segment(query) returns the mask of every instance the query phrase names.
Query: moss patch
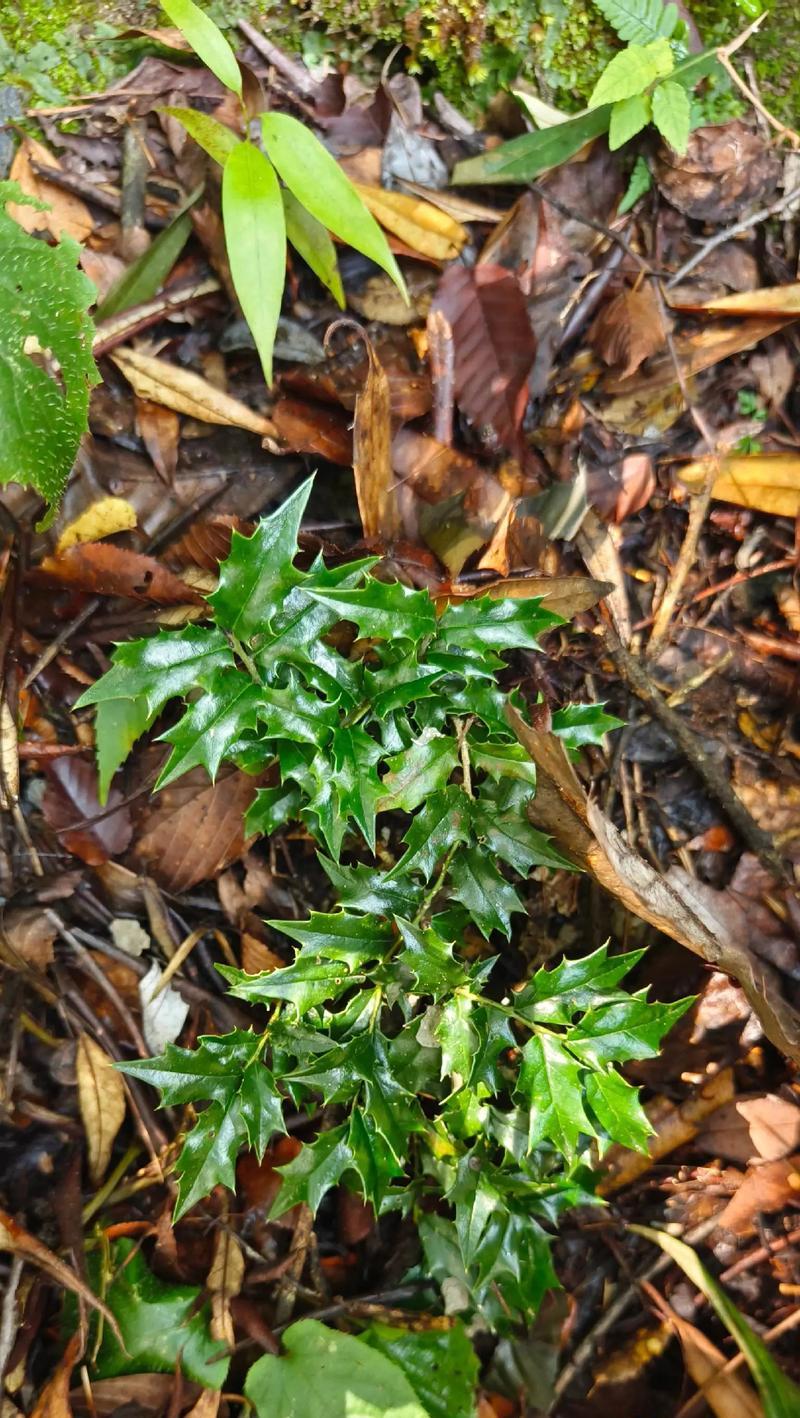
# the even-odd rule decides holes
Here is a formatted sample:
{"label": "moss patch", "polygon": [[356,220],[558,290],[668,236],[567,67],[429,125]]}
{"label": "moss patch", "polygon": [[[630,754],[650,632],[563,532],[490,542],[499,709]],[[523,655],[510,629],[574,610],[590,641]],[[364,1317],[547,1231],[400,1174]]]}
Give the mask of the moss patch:
{"label": "moss patch", "polygon": [[[744,53],[753,58],[763,101],[780,120],[796,128],[800,119],[800,20],[796,0],[769,0],[768,13],[759,30],[752,36]],[[747,17],[729,0],[700,0],[692,6],[692,12],[704,41],[708,44],[722,44],[748,23]],[[742,55],[733,58],[743,76]]]}

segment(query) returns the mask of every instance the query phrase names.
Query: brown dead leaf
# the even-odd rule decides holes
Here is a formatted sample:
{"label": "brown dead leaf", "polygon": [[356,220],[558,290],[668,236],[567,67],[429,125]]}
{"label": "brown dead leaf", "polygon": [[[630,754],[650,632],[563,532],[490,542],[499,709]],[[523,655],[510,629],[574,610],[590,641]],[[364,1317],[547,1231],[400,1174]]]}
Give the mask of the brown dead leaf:
{"label": "brown dead leaf", "polygon": [[692,303],[687,300],[672,302],[673,308],[685,310],[701,310],[711,313],[767,316],[800,315],[800,283],[796,283],[745,291],[721,297],[715,297],[699,303]]}
{"label": "brown dead leaf", "polygon": [[625,289],[604,306],[589,331],[589,342],[604,363],[614,368],[618,377],[624,378],[634,373],[643,361],[664,347],[665,337],[660,304],[651,284],[647,281],[639,290]]}
{"label": "brown dead leaf", "polygon": [[125,1117],[126,1099],[122,1077],[114,1068],[111,1060],[90,1035],[84,1033],[78,1039],[76,1055],[76,1073],[80,1110],[86,1136],[90,1180],[96,1186],[101,1182],[107,1169],[116,1137]]}
{"label": "brown dead leaf", "polygon": [[22,960],[36,969],[43,970],[53,961],[53,945],[57,932],[50,918],[38,907],[18,907],[5,912],[0,919],[0,937],[13,947]]}
{"label": "brown dead leaf", "polygon": [[281,957],[263,942],[248,932],[243,932],[241,939],[241,969],[248,974],[256,974],[269,972],[284,966],[285,962]]}
{"label": "brown dead leaf", "polygon": [[230,1307],[231,1300],[240,1293],[245,1267],[243,1252],[235,1235],[226,1227],[217,1232],[212,1263],[205,1283],[211,1299],[211,1314],[210,1331],[213,1338],[232,1349],[235,1339]]}
{"label": "brown dead leaf", "polygon": [[159,475],[168,486],[172,485],[176,474],[180,428],[179,414],[161,404],[137,397],[136,402],[136,422],[137,430]]}
{"label": "brown dead leaf", "polygon": [[32,207],[9,202],[9,211],[16,221],[29,233],[45,231],[58,240],[64,232],[80,243],[84,242],[94,230],[94,221],[86,204],[78,197],[63,190],[33,171],[31,162],[60,171],[60,164],[51,152],[42,144],[28,135],[23,135],[9,170],[9,180],[18,182],[24,193],[45,204],[48,210],[38,211]]}
{"label": "brown dead leaf", "polygon": [[788,453],[715,456],[708,455],[687,464],[678,470],[679,480],[694,490],[701,490],[709,477],[714,476],[713,495],[715,500],[729,502],[776,516],[795,517],[800,509],[800,454]]}
{"label": "brown dead leaf", "polygon": [[303,452],[322,457],[338,465],[351,467],[353,458],[353,441],[349,422],[336,407],[282,396],[273,408],[272,425],[273,434],[267,443],[273,442],[280,452]]}
{"label": "brown dead leaf", "polygon": [[783,166],[760,131],[744,120],[737,119],[728,123],[697,128],[690,135],[686,153],[682,155],[662,144],[655,168],[656,181],[666,200],[691,219],[724,225],[739,219],[751,204],[760,204],[775,194]]}
{"label": "brown dead leaf", "polygon": [[99,499],[88,506],[72,521],[65,526],[59,535],[56,547],[56,556],[60,555],[74,545],[99,541],[124,531],[134,530],[137,525],[137,513],[129,502],[120,497],[108,496]]}
{"label": "brown dead leaf", "polygon": [[[70,1395],[75,1413],[86,1414],[91,1418],[113,1418],[122,1409],[135,1406],[136,1410],[147,1418],[159,1418],[166,1413],[175,1395],[175,1373],[160,1374],[147,1373],[118,1376],[114,1378],[92,1381],[91,1394],[93,1409],[88,1408],[83,1388],[74,1389]],[[182,1400],[181,1411],[201,1394],[199,1386],[183,1378],[182,1383]]]}
{"label": "brown dead leaf", "polygon": [[770,1161],[781,1160],[800,1148],[800,1108],[797,1103],[773,1094],[764,1094],[746,1098],[738,1098],[718,1110],[703,1129],[695,1145],[708,1154],[721,1157],[728,1161],[747,1164],[755,1160]]}
{"label": "brown dead leaf", "polygon": [[468,238],[468,233],[461,223],[440,208],[418,197],[355,183],[356,189],[365,205],[379,223],[413,250],[436,261],[449,261],[459,255]]}
{"label": "brown dead leaf", "polygon": [[761,1402],[752,1388],[737,1372],[723,1372],[728,1362],[725,1356],[700,1330],[683,1319],[670,1307],[668,1322],[679,1339],[687,1372],[698,1389],[702,1390],[704,1400],[717,1418],[765,1418]]}
{"label": "brown dead leaf", "polygon": [[10,806],[18,802],[20,786],[19,748],[17,724],[2,687],[0,687],[0,810],[8,811]]}
{"label": "brown dead leaf", "polygon": [[31,1411],[31,1418],[73,1418],[69,1395],[70,1377],[83,1352],[84,1344],[81,1334],[77,1333],[69,1339],[66,1348],[51,1377],[40,1394],[35,1406]]}
{"label": "brown dead leaf", "polygon": [[353,468],[358,506],[365,538],[379,538],[386,543],[391,543],[399,532],[399,516],[391,454],[392,437],[389,388],[386,374],[376,355],[372,341],[365,336],[369,362],[369,371],[362,391],[356,401],[353,431]]}
{"label": "brown dead leaf", "polygon": [[129,810],[123,807],[113,810],[121,801],[119,790],[112,788],[105,806],[101,806],[97,793],[97,773],[93,763],[72,757],[48,761],[45,766],[48,780],[42,804],[43,815],[47,823],[57,834],[64,847],[89,865],[98,866],[125,851],[130,842],[133,829]]}
{"label": "brown dead leaf", "polygon": [[553,735],[531,728],[511,705],[505,711],[511,727],[538,767],[537,792],[528,809],[533,824],[552,835],[557,845],[575,864],[581,866],[628,909],[740,983],[767,1036],[787,1057],[800,1062],[800,1016],[784,995],[778,971],[750,950],[747,913],[728,892],[718,892],[676,867],[663,877],[631,848],[613,824],[587,796],[560,741]]}
{"label": "brown dead leaf", "polygon": [[124,1350],[124,1342],[116,1319],[105,1303],[95,1295],[85,1282],[67,1265],[5,1212],[0,1209],[0,1249],[20,1257],[26,1262],[42,1270],[59,1286],[75,1294],[104,1317],[120,1345]]}
{"label": "brown dead leaf", "polygon": [[434,592],[436,599],[456,603],[477,596],[486,595],[493,599],[514,599],[543,598],[547,609],[568,618],[590,609],[608,594],[610,583],[577,576],[544,576],[536,575],[517,577],[511,576],[489,584],[454,583],[440,596]]}
{"label": "brown dead leaf", "polygon": [[203,770],[194,770],[161,792],[150,807],[135,848],[135,857],[166,891],[180,892],[214,876],[241,856],[246,845],[243,833],[243,819],[255,796],[260,780],[234,769],[220,774],[212,786]]}
{"label": "brown dead leaf", "polygon": [[718,1217],[718,1228],[741,1239],[756,1234],[758,1227],[758,1218],[762,1215],[785,1211],[787,1207],[800,1201],[800,1154],[792,1157],[756,1165],[750,1168],[743,1182]]}
{"label": "brown dead leaf", "polygon": [[119,596],[150,603],[154,602],[166,605],[204,605],[203,597],[154,558],[110,544],[95,542],[72,546],[59,555],[44,557],[33,576],[96,595]]}
{"label": "brown dead leaf", "polygon": [[132,349],[118,349],[110,356],[140,398],[154,402],[203,422],[246,429],[262,436],[275,436],[275,428],[270,421],[236,399],[222,392],[200,376],[161,359],[146,355]]}
{"label": "brown dead leaf", "polygon": [[203,1390],[190,1410],[186,1413],[186,1418],[215,1418],[218,1413],[222,1399],[221,1390]]}
{"label": "brown dead leaf", "polygon": [[470,270],[453,264],[445,273],[434,298],[432,311],[441,311],[453,332],[454,348],[454,383],[456,400],[469,419],[479,427],[488,426],[501,444],[508,448],[514,448],[528,398],[527,381],[536,353],[536,343],[528,316],[525,300],[516,277],[502,267],[486,264]]}
{"label": "brown dead leaf", "polygon": [[170,544],[165,553],[166,559],[172,564],[181,567],[195,567],[216,574],[220,562],[229,557],[232,534],[234,529],[244,536],[252,535],[254,524],[246,523],[239,517],[221,515],[192,523],[178,540]]}

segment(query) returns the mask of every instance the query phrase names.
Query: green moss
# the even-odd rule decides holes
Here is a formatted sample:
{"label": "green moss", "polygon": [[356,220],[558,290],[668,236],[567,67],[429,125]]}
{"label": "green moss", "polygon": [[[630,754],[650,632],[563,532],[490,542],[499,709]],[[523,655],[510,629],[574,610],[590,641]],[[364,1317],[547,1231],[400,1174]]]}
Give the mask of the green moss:
{"label": "green moss", "polygon": [[[753,57],[762,99],[777,118],[796,128],[800,119],[800,28],[796,0],[772,0],[768,7],[768,13],[759,30],[752,36],[743,54]],[[700,0],[692,5],[692,13],[706,44],[720,44],[728,41],[750,21],[731,0]],[[742,54],[734,59],[743,75]]]}

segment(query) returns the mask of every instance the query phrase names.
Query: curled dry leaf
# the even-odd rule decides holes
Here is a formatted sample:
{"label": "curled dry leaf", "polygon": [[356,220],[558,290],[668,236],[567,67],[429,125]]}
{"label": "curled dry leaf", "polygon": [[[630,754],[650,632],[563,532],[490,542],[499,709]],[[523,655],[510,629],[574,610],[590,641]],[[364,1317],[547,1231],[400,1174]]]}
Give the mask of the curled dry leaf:
{"label": "curled dry leaf", "polygon": [[797,1199],[800,1188],[800,1156],[795,1156],[758,1164],[749,1169],[741,1185],[718,1217],[719,1229],[741,1238],[756,1234],[762,1216],[786,1210]]}
{"label": "curled dry leaf", "polygon": [[468,238],[467,230],[452,216],[438,207],[418,197],[355,183],[356,188],[364,204],[380,224],[414,251],[437,261],[448,261],[459,255]]}
{"label": "curled dry leaf", "polygon": [[240,1293],[245,1267],[243,1252],[237,1238],[229,1228],[225,1227],[217,1232],[212,1263],[205,1284],[210,1296],[212,1316],[210,1326],[212,1337],[231,1348],[234,1344],[235,1337],[230,1305],[231,1300]]}
{"label": "curled dry leaf", "polygon": [[687,1372],[698,1389],[702,1390],[704,1400],[716,1418],[764,1418],[764,1409],[756,1393],[738,1372],[723,1372],[728,1362],[725,1356],[706,1336],[703,1332],[680,1317],[672,1309],[667,1320],[679,1339]]}
{"label": "curled dry leaf", "polygon": [[9,209],[15,220],[29,233],[47,232],[57,241],[64,232],[82,244],[93,232],[94,222],[88,207],[80,198],[47,181],[42,175],[34,172],[31,163],[60,172],[60,164],[51,152],[42,144],[28,135],[24,135],[16,152],[9,173],[9,180],[18,182],[25,194],[46,205],[47,210],[39,211],[33,207],[9,203]]}
{"label": "curled dry leaf", "polygon": [[109,1163],[115,1139],[125,1117],[126,1101],[123,1080],[102,1048],[86,1033],[78,1038],[76,1057],[76,1072],[80,1110],[86,1136],[90,1180],[96,1186],[102,1181]]}
{"label": "curled dry leaf", "polygon": [[756,1159],[767,1161],[779,1161],[800,1149],[800,1108],[797,1103],[772,1093],[753,1097],[737,1098],[720,1110],[709,1120],[696,1144],[706,1152],[733,1162],[748,1163]]}
{"label": "curled dry leaf", "polygon": [[119,596],[141,601],[170,605],[203,605],[203,598],[183,581],[152,557],[110,544],[96,542],[71,546],[60,554],[43,558],[35,575],[68,587],[96,595]]}
{"label": "curled dry leaf", "polygon": [[273,433],[267,444],[272,443],[282,452],[303,452],[322,457],[335,464],[348,467],[352,465],[353,447],[349,422],[338,409],[327,405],[307,402],[283,396],[273,408],[272,427]]}
{"label": "curled dry leaf", "polygon": [[163,790],[150,808],[135,848],[136,858],[164,889],[175,893],[188,890],[199,882],[213,877],[240,857],[245,849],[242,820],[254,799],[260,780],[236,770],[220,773],[214,784],[209,784],[205,771],[199,768]]}
{"label": "curled dry leaf", "polygon": [[136,427],[158,474],[167,485],[172,485],[177,468],[180,422],[178,413],[161,404],[146,399],[136,398]]}
{"label": "curled dry leaf", "polygon": [[111,358],[131,385],[138,397],[163,405],[175,411],[208,423],[239,427],[263,436],[275,436],[275,430],[271,422],[238,400],[222,392],[200,376],[163,360],[129,349],[117,349]]}
{"label": "curled dry leaf", "polygon": [[686,153],[682,156],[663,146],[655,165],[656,181],[664,197],[680,211],[692,219],[725,225],[742,217],[751,206],[760,205],[774,196],[781,174],[781,162],[759,130],[742,119],[727,123],[696,128],[690,135]]}
{"label": "curled dry leaf", "polygon": [[0,688],[0,809],[7,811],[11,805],[18,801],[20,785],[19,754],[18,735],[16,721],[1,686]]}
{"label": "curled dry leaf", "polygon": [[36,969],[43,970],[53,961],[53,944],[58,932],[50,919],[40,907],[18,907],[4,912],[0,918],[0,937],[8,943],[22,960]]}
{"label": "curled dry leaf", "polygon": [[353,466],[358,506],[365,538],[377,537],[390,544],[399,532],[399,512],[393,473],[391,450],[392,435],[389,385],[386,374],[376,354],[372,341],[365,337],[369,361],[367,379],[356,401],[353,431]]}
{"label": "curled dry leaf", "polygon": [[800,283],[796,282],[784,285],[744,291],[695,303],[685,300],[671,302],[674,309],[701,310],[711,313],[748,315],[800,315]]}
{"label": "curled dry leaf", "polygon": [[612,588],[610,583],[579,576],[554,576],[536,575],[515,577],[511,575],[496,582],[484,583],[455,583],[440,597],[433,592],[436,598],[454,603],[477,596],[487,595],[492,599],[524,599],[542,597],[547,609],[568,619],[595,606]]}
{"label": "curled dry leaf", "polygon": [[589,342],[606,365],[613,366],[618,377],[623,378],[635,372],[643,361],[665,346],[665,333],[660,304],[651,284],[647,281],[639,290],[625,289],[606,304],[594,322],[589,333]]}
{"label": "curled dry leaf", "polygon": [[71,1375],[83,1352],[84,1343],[80,1333],[76,1333],[69,1340],[62,1356],[31,1412],[31,1418],[71,1418],[72,1412],[69,1397],[69,1388]]}
{"label": "curled dry leaf", "polygon": [[124,1348],[122,1336],[116,1318],[108,1307],[70,1267],[59,1259],[56,1255],[16,1222],[9,1214],[0,1210],[0,1250],[10,1252],[44,1272],[59,1286],[76,1295],[105,1318],[119,1344]]}
{"label": "curled dry leaf", "polygon": [[431,311],[441,311],[453,332],[454,348],[454,380],[456,401],[470,420],[479,427],[488,426],[501,444],[510,448],[515,445],[527,401],[527,381],[536,353],[536,343],[528,316],[525,300],[516,277],[502,267],[486,264],[470,270],[454,265],[445,272],[434,299]]}
{"label": "curled dry leaf", "polygon": [[99,802],[97,771],[92,763],[71,757],[49,761],[46,765],[48,781],[42,804],[44,819],[57,834],[64,847],[89,865],[98,866],[125,851],[130,842],[133,830],[129,809],[120,807],[119,811],[112,811],[122,800],[118,790],[112,788],[104,808]]}
{"label": "curled dry leaf", "polygon": [[732,455],[714,457],[710,455],[696,460],[679,469],[679,479],[694,491],[701,491],[711,476],[714,480],[712,494],[715,500],[728,502],[777,516],[795,517],[800,509],[800,455],[791,453]]}
{"label": "curled dry leaf", "polygon": [[59,556],[74,545],[97,542],[121,532],[135,529],[137,525],[137,514],[132,505],[123,498],[108,495],[91,504],[61,531],[56,546],[56,555]]}

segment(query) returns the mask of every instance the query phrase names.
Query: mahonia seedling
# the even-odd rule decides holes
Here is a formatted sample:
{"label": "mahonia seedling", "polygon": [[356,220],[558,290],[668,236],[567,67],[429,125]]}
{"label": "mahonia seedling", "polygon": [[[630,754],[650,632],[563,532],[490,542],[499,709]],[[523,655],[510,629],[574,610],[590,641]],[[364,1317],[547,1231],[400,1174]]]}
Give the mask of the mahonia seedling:
{"label": "mahonia seedling", "polygon": [[[551,1229],[564,1209],[591,1198],[590,1158],[612,1141],[643,1149],[651,1130],[637,1096],[616,1065],[651,1056],[690,1001],[656,1005],[619,984],[642,952],[610,955],[607,947],[538,972],[515,994],[492,993],[493,953],[525,906],[518,891],[534,866],[571,867],[525,812],[535,788],[535,768],[509,730],[504,710],[510,696],[497,682],[506,650],[531,649],[560,620],[537,600],[477,598],[439,609],[427,592],[375,578],[373,559],[328,568],[320,557],[304,572],[295,563],[299,527],[310,490],[308,481],[248,537],[236,533],[208,609],[212,621],[118,646],[111,669],[79,701],[97,707],[98,750],[106,779],[168,702],[183,706],[160,740],[169,745],[161,786],[202,765],[212,778],[225,761],[275,780],[257,788],[245,832],[269,835],[293,820],[314,837],[337,904],[329,911],[268,924],[296,947],[290,964],[258,975],[220,965],[233,995],[268,1012],[265,1028],[201,1038],[195,1050],[169,1046],[161,1058],[125,1064],[127,1072],[160,1088],[165,1105],[204,1104],[179,1155],[179,1217],[219,1183],[233,1188],[236,1158],[247,1147],[262,1157],[271,1138],[285,1130],[284,1105],[325,1110],[325,1124],[283,1171],[275,1216],[304,1201],[313,1209],[339,1183],[355,1190],[381,1214],[395,1208],[416,1216],[429,1270],[463,1306],[498,1328],[532,1313],[555,1278],[550,1259]],[[619,724],[599,706],[578,705],[554,715],[553,729],[573,751]],[[376,822],[387,817],[376,864]]]}

